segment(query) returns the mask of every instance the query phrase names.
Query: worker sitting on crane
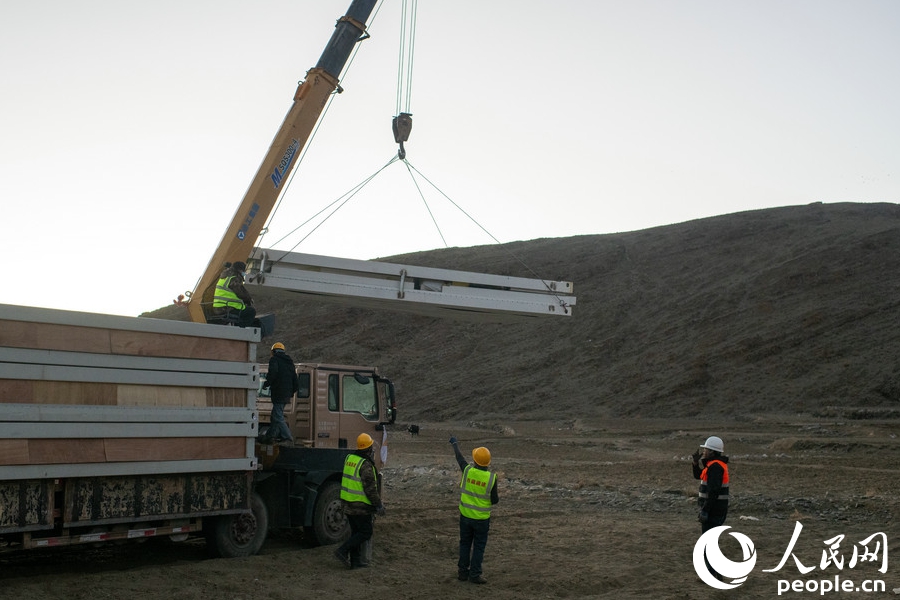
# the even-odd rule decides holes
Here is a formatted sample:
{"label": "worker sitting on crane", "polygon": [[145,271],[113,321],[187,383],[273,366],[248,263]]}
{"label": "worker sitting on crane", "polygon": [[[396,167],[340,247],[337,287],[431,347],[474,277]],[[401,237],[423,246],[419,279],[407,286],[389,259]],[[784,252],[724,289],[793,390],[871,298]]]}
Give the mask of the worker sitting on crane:
{"label": "worker sitting on crane", "polygon": [[251,296],[244,286],[244,275],[247,265],[243,262],[235,262],[223,270],[217,282],[213,301],[212,322],[233,322],[240,327],[254,326],[256,313]]}

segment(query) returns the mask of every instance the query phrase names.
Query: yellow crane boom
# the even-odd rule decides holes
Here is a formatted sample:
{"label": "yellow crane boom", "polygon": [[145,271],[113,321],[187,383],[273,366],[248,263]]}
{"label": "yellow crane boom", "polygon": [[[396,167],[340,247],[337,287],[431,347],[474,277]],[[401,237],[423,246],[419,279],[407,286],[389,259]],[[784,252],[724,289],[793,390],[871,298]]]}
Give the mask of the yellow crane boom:
{"label": "yellow crane boom", "polygon": [[299,84],[291,106],[269,149],[212,258],[192,293],[188,294],[188,309],[193,322],[207,322],[205,309],[211,306],[216,282],[224,264],[247,260],[290,175],[320,116],[330,95],[339,88],[339,77],[357,42],[366,38],[366,24],[377,0],[353,0],[346,14],[338,20],[333,34],[315,67],[308,71],[305,80]]}

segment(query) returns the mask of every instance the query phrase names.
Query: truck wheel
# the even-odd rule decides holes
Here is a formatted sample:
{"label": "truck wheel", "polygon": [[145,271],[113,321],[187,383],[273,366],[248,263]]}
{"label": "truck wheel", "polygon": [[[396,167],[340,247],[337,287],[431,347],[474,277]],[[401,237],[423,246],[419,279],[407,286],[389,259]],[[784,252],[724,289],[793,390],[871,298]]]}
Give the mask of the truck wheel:
{"label": "truck wheel", "polygon": [[254,555],[259,551],[266,538],[268,526],[267,510],[261,497],[256,493],[252,493],[250,500],[250,511],[233,515],[227,515],[216,519],[212,533],[212,540],[214,549],[217,555],[226,558],[242,557]]}
{"label": "truck wheel", "polygon": [[340,485],[335,482],[330,482],[323,485],[318,492],[313,518],[313,523],[311,528],[317,542],[321,545],[328,545],[341,542],[349,536],[350,531],[349,524],[341,509],[340,492]]}

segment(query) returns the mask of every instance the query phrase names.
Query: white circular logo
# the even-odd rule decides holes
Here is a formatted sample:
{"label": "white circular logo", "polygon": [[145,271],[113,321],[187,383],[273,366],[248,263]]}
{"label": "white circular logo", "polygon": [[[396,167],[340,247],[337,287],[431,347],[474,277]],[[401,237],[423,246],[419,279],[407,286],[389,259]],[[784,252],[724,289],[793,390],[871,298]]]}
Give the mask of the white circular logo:
{"label": "white circular logo", "polygon": [[[693,562],[695,570],[702,581],[712,587],[723,590],[733,589],[744,583],[755,565],[757,557],[754,545],[751,539],[745,535],[737,532],[729,532],[740,544],[743,555],[743,560],[739,562],[732,561],[725,557],[719,548],[718,539],[725,530],[730,529],[730,526],[718,526],[707,531],[700,537],[695,545],[693,555]],[[711,572],[710,568],[721,575],[726,580],[731,579],[730,583],[720,580]]]}

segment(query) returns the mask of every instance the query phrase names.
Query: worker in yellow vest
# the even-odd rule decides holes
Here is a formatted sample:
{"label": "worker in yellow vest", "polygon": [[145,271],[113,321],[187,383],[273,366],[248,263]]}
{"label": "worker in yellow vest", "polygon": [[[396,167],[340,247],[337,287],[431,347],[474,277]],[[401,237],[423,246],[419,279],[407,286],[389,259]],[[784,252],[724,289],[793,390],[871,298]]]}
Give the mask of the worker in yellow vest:
{"label": "worker in yellow vest", "polygon": [[474,464],[469,464],[460,451],[457,438],[453,436],[449,440],[454,449],[455,455],[461,471],[459,508],[460,514],[460,531],[458,573],[458,580],[480,584],[488,583],[483,576],[482,564],[490,527],[491,507],[499,501],[496,474],[490,471],[491,453],[486,447],[480,447],[473,450]]}
{"label": "worker in yellow vest", "polygon": [[357,439],[357,450],[346,457],[344,465],[340,496],[343,511],[350,525],[351,534],[347,541],[334,551],[334,556],[348,568],[368,567],[368,564],[361,550],[362,545],[372,538],[374,526],[374,515],[382,516],[386,513],[380,494],[380,477],[374,462],[374,441],[368,433],[360,433]]}
{"label": "worker in yellow vest", "polygon": [[221,318],[228,312],[236,314],[236,324],[240,327],[247,327],[255,325],[256,310],[253,306],[252,298],[244,285],[244,274],[246,270],[246,263],[238,261],[226,267],[221,273],[216,285],[213,301],[213,315],[217,318]]}

